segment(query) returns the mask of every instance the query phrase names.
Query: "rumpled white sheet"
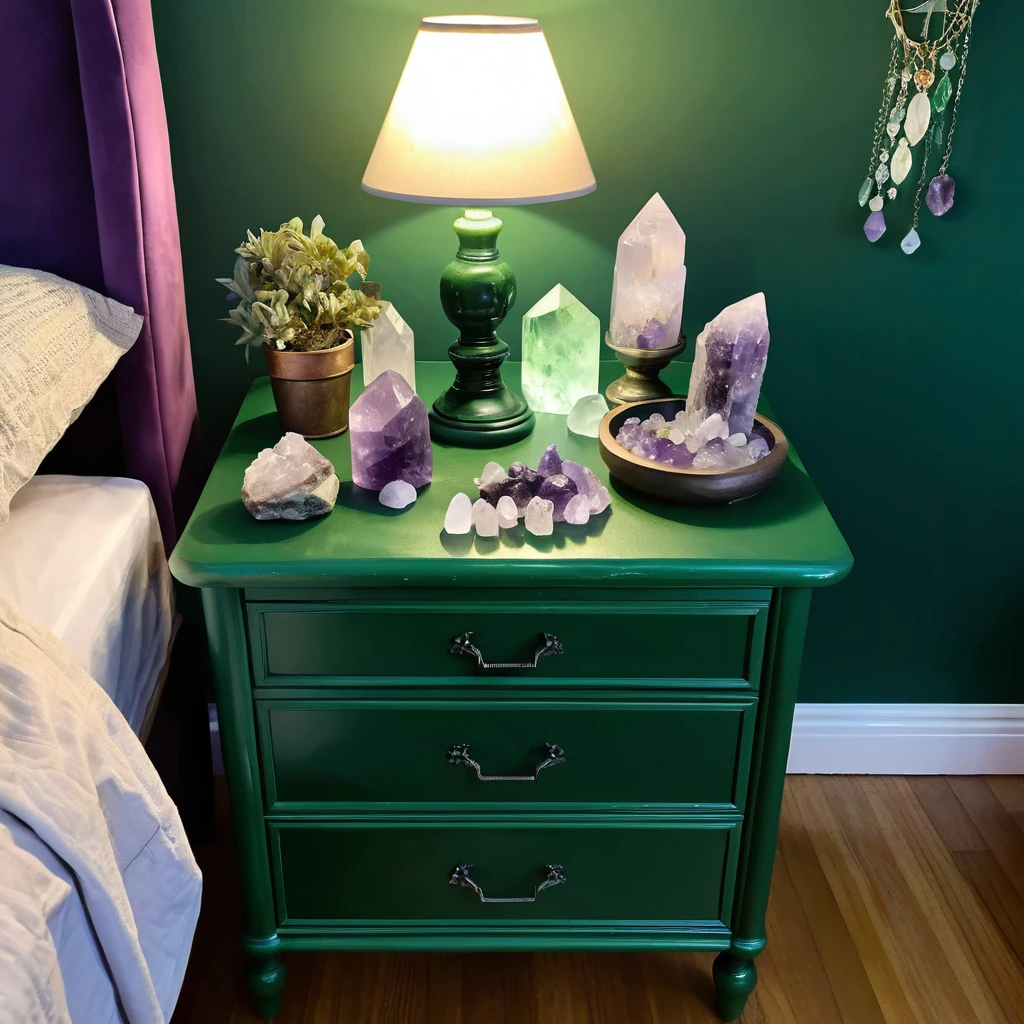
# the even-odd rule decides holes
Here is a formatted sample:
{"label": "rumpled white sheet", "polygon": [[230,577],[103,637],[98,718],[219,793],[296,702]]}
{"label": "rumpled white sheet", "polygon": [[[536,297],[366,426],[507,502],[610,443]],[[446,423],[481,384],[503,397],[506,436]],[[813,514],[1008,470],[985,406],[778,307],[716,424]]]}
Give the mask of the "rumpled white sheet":
{"label": "rumpled white sheet", "polygon": [[199,912],[202,881],[175,808],[135,735],[108,697],[52,635],[0,599],[0,866],[0,1022],[99,1024],[123,1020],[135,1024],[164,1024],[177,1000]]}

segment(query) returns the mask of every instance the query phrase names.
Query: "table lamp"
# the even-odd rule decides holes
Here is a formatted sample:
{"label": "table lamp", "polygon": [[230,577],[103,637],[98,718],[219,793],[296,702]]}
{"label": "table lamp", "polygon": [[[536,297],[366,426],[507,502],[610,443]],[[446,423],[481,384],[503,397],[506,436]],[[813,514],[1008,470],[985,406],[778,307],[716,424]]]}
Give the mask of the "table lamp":
{"label": "table lamp", "polygon": [[515,300],[516,284],[512,269],[500,259],[496,242],[503,223],[491,213],[490,207],[542,203],[579,196],[594,190],[596,182],[542,30],[535,19],[478,15],[423,18],[361,183],[372,194],[412,202],[465,207],[453,226],[460,242],[456,257],[441,274],[440,295],[444,313],[460,332],[448,352],[457,372],[453,385],[436,400],[430,413],[432,434],[436,440],[465,447],[492,447],[511,443],[530,434],[535,419],[525,400],[504,385],[500,369],[510,349],[495,333]]}

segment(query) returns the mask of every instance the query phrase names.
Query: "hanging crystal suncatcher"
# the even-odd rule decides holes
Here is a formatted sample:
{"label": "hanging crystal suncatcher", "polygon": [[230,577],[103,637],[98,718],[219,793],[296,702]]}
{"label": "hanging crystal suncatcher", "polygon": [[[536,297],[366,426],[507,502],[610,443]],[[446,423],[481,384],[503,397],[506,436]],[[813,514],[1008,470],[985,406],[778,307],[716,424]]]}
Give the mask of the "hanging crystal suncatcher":
{"label": "hanging crystal suncatcher", "polygon": [[[867,174],[858,192],[858,205],[870,207],[863,231],[870,242],[877,242],[887,230],[883,206],[897,198],[900,186],[910,175],[916,161],[920,161],[913,205],[912,226],[900,245],[905,253],[912,254],[922,244],[917,230],[922,199],[931,213],[940,218],[953,206],[956,181],[947,173],[965,74],[973,18],[981,0],[931,0],[903,9],[899,0],[888,0],[886,14],[895,30],[881,104],[876,122]],[[903,19],[906,14],[922,16],[919,39],[912,37]],[[929,162],[932,152],[943,153],[935,174],[928,182]]]}

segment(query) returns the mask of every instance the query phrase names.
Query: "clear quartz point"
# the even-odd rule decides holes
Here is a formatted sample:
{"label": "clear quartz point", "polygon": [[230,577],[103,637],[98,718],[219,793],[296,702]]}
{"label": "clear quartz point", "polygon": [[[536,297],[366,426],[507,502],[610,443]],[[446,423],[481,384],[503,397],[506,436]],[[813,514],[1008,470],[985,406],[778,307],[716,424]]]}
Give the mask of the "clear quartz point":
{"label": "clear quartz point", "polygon": [[913,253],[921,246],[921,240],[916,229],[912,228],[901,242],[901,249],[908,255]]}
{"label": "clear quartz point", "polygon": [[875,179],[878,185],[881,186],[890,178],[890,172],[887,163],[880,163],[875,173]]}

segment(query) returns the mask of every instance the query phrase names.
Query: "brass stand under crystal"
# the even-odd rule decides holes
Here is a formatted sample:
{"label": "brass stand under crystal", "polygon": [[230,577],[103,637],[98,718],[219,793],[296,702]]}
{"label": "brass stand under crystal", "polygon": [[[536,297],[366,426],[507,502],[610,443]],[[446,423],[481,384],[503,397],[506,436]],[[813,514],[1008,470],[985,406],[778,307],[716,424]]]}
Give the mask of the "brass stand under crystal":
{"label": "brass stand under crystal", "polygon": [[680,335],[679,343],[669,348],[654,349],[622,348],[611,344],[610,335],[606,333],[605,342],[626,369],[626,373],[607,387],[605,395],[609,402],[616,405],[674,397],[674,391],[660,379],[659,372],[684,351],[686,344],[685,335]]}

